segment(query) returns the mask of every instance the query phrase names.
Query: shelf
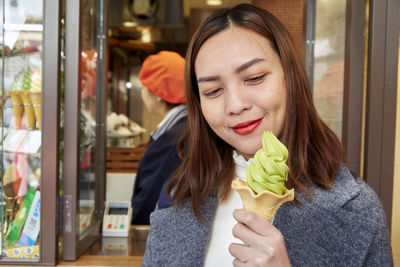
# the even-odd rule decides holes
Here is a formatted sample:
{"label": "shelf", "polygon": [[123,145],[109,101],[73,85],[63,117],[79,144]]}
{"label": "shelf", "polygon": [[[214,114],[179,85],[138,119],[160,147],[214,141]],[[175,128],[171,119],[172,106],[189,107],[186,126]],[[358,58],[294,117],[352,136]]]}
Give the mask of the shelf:
{"label": "shelf", "polygon": [[40,130],[26,130],[12,129],[8,134],[5,139],[2,146],[5,152],[16,153],[24,153],[29,154],[36,155],[40,156],[41,138],[42,134]]}
{"label": "shelf", "polygon": [[111,38],[111,39],[108,40],[108,45],[111,46],[122,48],[130,50],[141,51],[150,52],[154,50],[155,49],[155,45],[152,43],[146,43],[141,41],[135,40],[120,40]]}

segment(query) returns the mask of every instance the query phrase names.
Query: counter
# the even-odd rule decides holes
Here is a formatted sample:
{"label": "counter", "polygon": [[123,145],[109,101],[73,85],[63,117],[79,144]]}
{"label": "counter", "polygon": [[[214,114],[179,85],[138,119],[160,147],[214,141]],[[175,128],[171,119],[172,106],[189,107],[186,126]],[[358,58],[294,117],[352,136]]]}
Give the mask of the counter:
{"label": "counter", "polygon": [[[103,237],[98,240],[86,251],[79,257],[77,261],[60,261],[57,266],[70,267],[76,266],[85,267],[85,266],[90,267],[96,266],[97,267],[140,267],[145,250],[147,237],[149,233],[149,225],[135,225],[131,227],[130,232],[128,237]],[[36,267],[37,266],[23,265],[25,267]],[[3,266],[15,266],[15,265],[0,265]]]}
{"label": "counter", "polygon": [[149,226],[145,225],[136,225],[131,227],[130,232],[128,237],[103,237],[97,241],[86,251],[80,256],[78,260],[73,262],[66,261],[62,261],[56,266],[62,266],[66,267],[73,266],[96,266],[101,267],[114,266],[123,267],[128,266],[133,267],[140,266],[142,261],[146,246],[146,242],[149,231]]}

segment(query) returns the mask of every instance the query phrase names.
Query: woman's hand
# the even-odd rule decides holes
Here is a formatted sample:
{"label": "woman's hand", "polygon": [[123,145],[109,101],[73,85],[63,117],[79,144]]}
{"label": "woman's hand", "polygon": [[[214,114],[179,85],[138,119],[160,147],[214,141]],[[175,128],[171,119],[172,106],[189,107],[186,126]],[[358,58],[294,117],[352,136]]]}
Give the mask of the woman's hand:
{"label": "woman's hand", "polygon": [[238,210],[234,210],[233,215],[238,222],[232,229],[233,236],[243,241],[243,244],[232,243],[229,248],[229,251],[234,258],[233,265],[238,266],[291,266],[286,249],[283,236],[280,231],[264,218],[257,214],[242,209]]}

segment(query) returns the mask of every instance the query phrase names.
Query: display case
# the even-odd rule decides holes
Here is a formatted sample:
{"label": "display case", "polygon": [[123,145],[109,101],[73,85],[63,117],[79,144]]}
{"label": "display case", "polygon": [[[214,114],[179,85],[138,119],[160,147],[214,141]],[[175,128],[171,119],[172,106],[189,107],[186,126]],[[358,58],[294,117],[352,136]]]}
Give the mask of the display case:
{"label": "display case", "polygon": [[56,238],[57,212],[58,150],[59,108],[58,104],[59,94],[58,78],[59,68],[59,1],[49,0],[1,0],[0,5],[0,20],[2,32],[0,38],[1,52],[1,115],[0,150],[1,166],[0,201],[0,247],[1,253],[0,264],[56,264],[57,246]]}

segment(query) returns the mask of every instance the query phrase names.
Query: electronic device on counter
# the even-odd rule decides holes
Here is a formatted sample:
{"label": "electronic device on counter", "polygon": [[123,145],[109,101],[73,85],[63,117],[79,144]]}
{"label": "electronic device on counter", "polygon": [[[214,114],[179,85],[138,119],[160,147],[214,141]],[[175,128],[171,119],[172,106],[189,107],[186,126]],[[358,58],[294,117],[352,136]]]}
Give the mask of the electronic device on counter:
{"label": "electronic device on counter", "polygon": [[132,215],[132,209],[130,201],[106,201],[105,210],[103,220],[102,235],[104,236],[123,237],[127,237],[129,233],[130,226]]}

